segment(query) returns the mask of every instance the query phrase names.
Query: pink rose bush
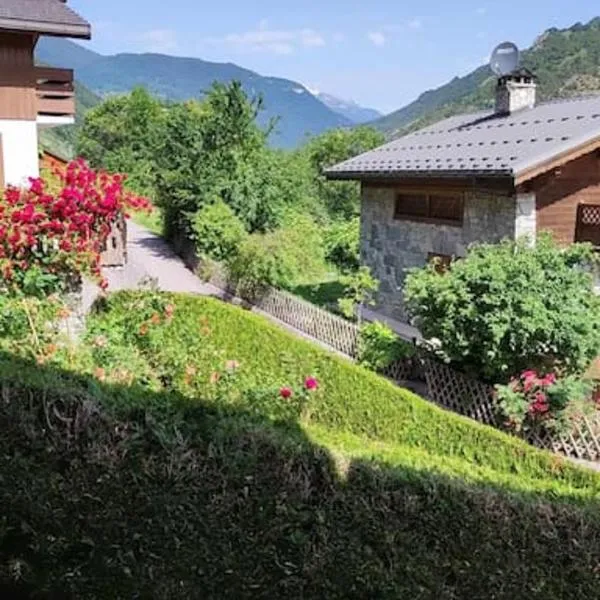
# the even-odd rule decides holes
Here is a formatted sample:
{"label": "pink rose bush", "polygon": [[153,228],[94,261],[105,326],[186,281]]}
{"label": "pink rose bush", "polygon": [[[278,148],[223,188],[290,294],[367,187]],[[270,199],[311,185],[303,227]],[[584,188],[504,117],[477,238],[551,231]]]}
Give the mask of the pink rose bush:
{"label": "pink rose bush", "polygon": [[505,386],[496,386],[496,398],[500,410],[505,420],[505,426],[516,432],[542,428],[560,433],[569,433],[578,420],[597,409],[593,396],[593,383],[582,378],[573,376],[558,378],[555,373],[540,374],[532,370],[528,370],[514,378]]}

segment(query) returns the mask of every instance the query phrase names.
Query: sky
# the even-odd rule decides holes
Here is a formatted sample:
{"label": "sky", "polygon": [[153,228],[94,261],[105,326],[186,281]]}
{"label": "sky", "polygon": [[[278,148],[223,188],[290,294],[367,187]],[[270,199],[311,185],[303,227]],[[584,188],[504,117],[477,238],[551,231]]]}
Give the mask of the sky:
{"label": "sky", "polygon": [[70,5],[93,24],[93,38],[88,47],[104,54],[127,52],[151,52],[196,57],[215,62],[231,62],[265,75],[283,77],[299,82],[311,89],[329,93],[387,113],[406,105],[424,91],[443,84],[457,75],[464,75],[487,61],[494,46],[508,39],[523,48],[530,46],[539,34],[551,27],[564,28],[600,15],[599,0],[381,0],[277,0],[230,0],[208,3],[197,0],[70,0]]}

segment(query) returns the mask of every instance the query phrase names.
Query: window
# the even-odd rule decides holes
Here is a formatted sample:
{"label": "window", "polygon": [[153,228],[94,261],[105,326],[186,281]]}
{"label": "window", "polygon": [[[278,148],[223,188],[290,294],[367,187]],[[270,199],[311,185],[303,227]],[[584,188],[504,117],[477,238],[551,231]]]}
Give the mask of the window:
{"label": "window", "polygon": [[428,263],[435,263],[435,269],[439,274],[443,274],[447,272],[453,260],[452,256],[448,255],[433,253],[428,253]]}
{"label": "window", "polygon": [[459,194],[429,193],[399,193],[396,198],[394,218],[400,220],[411,220],[453,225],[459,226],[463,223],[464,202],[463,197]]}

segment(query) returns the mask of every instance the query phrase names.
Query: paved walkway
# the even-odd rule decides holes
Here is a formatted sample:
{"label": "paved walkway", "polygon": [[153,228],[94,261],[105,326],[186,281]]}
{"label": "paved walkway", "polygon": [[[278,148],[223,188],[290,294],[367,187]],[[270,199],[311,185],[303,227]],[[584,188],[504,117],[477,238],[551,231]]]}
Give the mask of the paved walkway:
{"label": "paved walkway", "polygon": [[141,280],[149,277],[157,281],[159,289],[170,292],[183,292],[222,297],[222,291],[210,284],[204,283],[188,269],[163,239],[130,220],[127,224],[128,228],[128,262],[125,267],[119,268],[107,269],[106,274],[109,284],[109,290],[113,291],[136,288]]}

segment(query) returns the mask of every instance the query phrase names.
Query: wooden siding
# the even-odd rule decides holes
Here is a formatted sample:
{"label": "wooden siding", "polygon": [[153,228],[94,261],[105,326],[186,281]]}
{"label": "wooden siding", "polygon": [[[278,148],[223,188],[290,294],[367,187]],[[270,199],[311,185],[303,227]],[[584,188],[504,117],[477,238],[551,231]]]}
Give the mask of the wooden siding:
{"label": "wooden siding", "polygon": [[0,33],[0,119],[36,120],[37,114],[37,101],[35,87],[36,83],[35,79],[33,54],[35,43],[35,35],[25,34]]}
{"label": "wooden siding", "polygon": [[600,156],[596,151],[583,157],[577,159],[555,171],[542,176],[530,183],[527,189],[536,193],[537,231],[551,231],[558,242],[565,245],[572,243],[575,239],[577,215],[577,208],[580,203],[593,204],[600,204]]}
{"label": "wooden siding", "polygon": [[49,152],[45,150],[41,153],[40,160],[40,170],[49,170],[51,171],[57,168],[63,169],[68,165],[68,161]]}

